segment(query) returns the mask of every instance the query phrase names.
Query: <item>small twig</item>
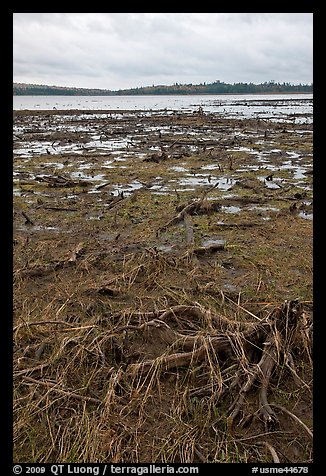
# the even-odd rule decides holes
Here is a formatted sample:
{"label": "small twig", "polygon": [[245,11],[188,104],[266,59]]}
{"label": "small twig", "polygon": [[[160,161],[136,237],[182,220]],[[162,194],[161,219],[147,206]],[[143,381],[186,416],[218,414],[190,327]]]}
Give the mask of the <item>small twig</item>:
{"label": "small twig", "polygon": [[232,303],[237,306],[242,310],[244,311],[256,319],[260,321],[261,321],[265,320],[260,318],[259,317],[252,313],[248,310],[242,306],[238,303],[235,302],[227,296],[225,294],[225,298]]}
{"label": "small twig", "polygon": [[50,365],[50,362],[46,363],[44,363],[37,366],[20,370],[21,371],[14,372],[13,377],[15,378],[23,375],[27,373],[33,372],[37,370],[42,370]]}
{"label": "small twig", "polygon": [[86,326],[76,327],[64,329],[67,331],[83,330],[84,329],[95,328],[99,326],[96,325],[88,325]]}
{"label": "small twig", "polygon": [[312,391],[308,384],[301,379],[297,373],[295,367],[293,358],[291,354],[289,352],[285,357],[285,364],[288,369],[292,372],[294,379],[295,383],[299,386],[303,385],[304,386],[307,388],[310,393],[312,393]]}
{"label": "small twig", "polygon": [[215,226],[227,228],[248,228],[256,226],[261,226],[264,224],[262,223],[251,222],[245,223],[247,222],[235,223],[226,223],[219,222],[214,224],[214,226]]}
{"label": "small twig", "polygon": [[197,447],[196,445],[194,448],[195,455],[196,454],[202,463],[207,463],[207,459],[205,457],[202,453]]}
{"label": "small twig", "polygon": [[62,211],[69,211],[74,212],[79,210],[75,208],[60,207],[50,206],[49,206],[43,206],[43,209],[47,210]]}
{"label": "small twig", "polygon": [[205,190],[200,200],[201,204],[203,202],[207,195],[219,185],[219,182],[216,182],[213,186],[209,187],[206,191]]}
{"label": "small twig", "polygon": [[[237,439],[233,441],[237,442],[241,442],[254,439],[257,438],[259,438],[263,436],[267,436],[278,435],[283,436],[286,434],[292,434],[291,432],[287,432],[278,430],[279,431],[269,431],[254,435],[246,437],[241,438],[237,438]],[[213,428],[213,425],[212,426]]]}
{"label": "small twig", "polygon": [[38,325],[56,324],[60,324],[72,327],[76,324],[73,324],[65,321],[53,320],[49,320],[47,321],[43,321],[29,322],[25,322],[16,326],[13,328],[13,332],[14,332],[23,327]]}
{"label": "small twig", "polygon": [[102,403],[102,401],[98,399],[91,397],[83,396],[75,393],[71,391],[66,391],[57,387],[57,384],[53,384],[55,383],[41,381],[34,379],[31,377],[24,376],[23,379],[29,382],[48,387],[53,391],[60,393],[69,397],[75,398],[75,399],[89,402],[94,403]]}

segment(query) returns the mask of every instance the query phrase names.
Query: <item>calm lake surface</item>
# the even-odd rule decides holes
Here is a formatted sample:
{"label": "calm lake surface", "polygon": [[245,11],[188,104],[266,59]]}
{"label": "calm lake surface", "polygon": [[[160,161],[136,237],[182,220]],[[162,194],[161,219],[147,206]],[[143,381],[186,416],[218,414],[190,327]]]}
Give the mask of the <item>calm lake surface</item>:
{"label": "calm lake surface", "polygon": [[195,111],[201,106],[205,112],[226,114],[230,117],[234,116],[267,118],[277,120],[285,120],[294,115],[297,121],[311,122],[313,110],[313,94],[268,94],[261,95],[254,94],[250,95],[171,95],[139,96],[13,96],[13,110],[67,110],[71,109],[82,110],[165,110],[173,112],[178,111]]}

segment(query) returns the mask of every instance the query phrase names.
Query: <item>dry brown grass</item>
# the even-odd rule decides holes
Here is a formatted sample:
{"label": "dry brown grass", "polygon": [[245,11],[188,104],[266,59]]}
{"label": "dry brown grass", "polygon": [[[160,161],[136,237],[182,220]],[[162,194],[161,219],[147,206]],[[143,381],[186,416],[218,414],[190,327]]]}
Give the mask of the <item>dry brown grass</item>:
{"label": "dry brown grass", "polygon": [[[78,264],[52,272],[52,280],[44,281],[42,275],[34,278],[33,292],[26,298],[26,288],[31,290],[30,277],[16,278],[16,313],[14,333],[15,428],[15,458],[20,461],[97,462],[101,461],[134,462],[255,461],[268,461],[268,453],[264,456],[259,435],[265,434],[273,448],[281,443],[280,434],[284,429],[284,412],[273,406],[273,415],[277,414],[278,424],[264,432],[264,425],[258,418],[249,428],[240,426],[262,409],[255,399],[257,393],[253,370],[258,361],[253,349],[248,350],[246,335],[256,336],[253,344],[259,354],[263,348],[264,334],[259,339],[257,330],[277,306],[264,303],[257,315],[257,306],[242,305],[222,293],[219,302],[215,299],[215,306],[206,307],[184,290],[163,281],[172,272],[183,275],[188,266],[188,283],[194,263],[167,259],[152,250],[124,259],[120,274],[108,281],[109,285],[99,286],[100,280],[95,268]],[[302,395],[310,396],[311,386],[308,376],[292,366],[290,351],[300,363],[299,368],[308,369],[310,356],[309,318],[298,343],[294,345],[292,333],[282,343],[278,330],[274,336],[277,344],[276,368],[268,385],[269,400],[278,404],[283,403],[276,393],[293,374],[292,388],[301,388]],[[310,448],[309,436],[294,419],[287,427],[289,441],[294,437]],[[237,391],[246,383],[246,374],[250,382],[243,398],[236,400]],[[232,400],[235,423],[231,429]],[[251,445],[242,437],[252,436]],[[303,457],[306,461],[310,458],[308,449]],[[128,296],[135,296],[129,303]]]}
{"label": "dry brown grass", "polygon": [[[236,189],[239,197],[252,203],[272,203],[285,211],[270,214],[271,220],[262,221],[262,212],[245,209],[238,215],[224,212],[216,205],[209,212],[192,215],[185,225],[184,216],[174,219],[187,204],[213,197],[216,203],[223,198],[217,189],[209,187],[206,191],[182,192],[154,196],[146,189],[136,192],[110,208],[109,194],[103,188],[100,195],[74,189],[77,198],[73,205],[79,211],[71,213],[44,208],[31,193],[29,206],[24,194],[15,198],[14,274],[14,459],[18,462],[270,462],[301,463],[312,461],[312,262],[312,223],[289,211],[293,194],[284,189],[269,195],[265,189],[254,193]],[[137,171],[139,180],[147,181],[159,174],[167,180],[172,176],[165,165],[140,162]],[[37,184],[33,191],[46,194],[47,203],[58,205],[68,191]],[[201,127],[209,118],[198,119],[185,116],[172,120],[181,127]],[[195,254],[206,237],[226,242],[221,248]],[[212,160],[208,151],[181,159],[196,167]],[[44,228],[37,229],[24,223],[21,210]],[[227,169],[229,161],[223,148],[220,157],[221,167]],[[125,183],[127,173],[114,170],[113,177]],[[249,160],[238,152],[232,167]],[[233,127],[244,127],[241,121],[222,124],[233,132]],[[28,166],[41,171],[40,157]],[[283,138],[285,149],[293,140],[292,133]],[[175,140],[172,134],[164,137],[166,148]],[[102,213],[101,221],[88,219]],[[135,174],[135,161],[127,172]],[[159,124],[167,118],[154,117]],[[253,127],[256,123],[249,120],[247,126]]]}

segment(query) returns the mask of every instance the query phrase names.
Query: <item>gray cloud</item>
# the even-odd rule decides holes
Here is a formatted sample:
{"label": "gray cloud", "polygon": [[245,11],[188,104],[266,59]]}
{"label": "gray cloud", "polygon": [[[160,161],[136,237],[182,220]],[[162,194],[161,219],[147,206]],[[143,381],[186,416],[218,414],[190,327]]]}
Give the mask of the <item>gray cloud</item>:
{"label": "gray cloud", "polygon": [[161,84],[210,82],[219,79],[226,82],[262,82],[270,80],[308,83],[312,82],[312,13],[15,13],[13,17],[13,81],[56,85],[115,89],[154,84]]}

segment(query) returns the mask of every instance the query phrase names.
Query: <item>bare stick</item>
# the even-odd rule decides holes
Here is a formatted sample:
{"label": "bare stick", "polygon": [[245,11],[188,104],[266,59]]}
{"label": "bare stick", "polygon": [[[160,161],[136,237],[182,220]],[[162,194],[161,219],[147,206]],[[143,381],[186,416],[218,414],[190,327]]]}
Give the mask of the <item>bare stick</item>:
{"label": "bare stick", "polygon": [[186,233],[186,242],[188,246],[193,247],[194,245],[195,240],[194,239],[194,235],[193,224],[191,216],[189,214],[185,213],[184,216],[184,221]]}
{"label": "bare stick", "polygon": [[168,227],[178,223],[183,220],[183,219],[185,215],[190,209],[194,207],[194,202],[192,202],[188,204],[180,211],[178,215],[177,215],[167,223],[160,228],[160,231],[163,231],[167,229]]}
{"label": "bare stick", "polygon": [[13,377],[15,378],[24,375],[24,374],[33,372],[37,370],[42,370],[50,365],[50,362],[46,363],[44,363],[37,366],[25,369],[19,370],[21,371],[14,372]]}
{"label": "bare stick", "polygon": [[277,404],[270,404],[273,406],[281,410],[286,413],[298,423],[302,426],[311,438],[313,438],[313,432],[303,423],[301,419],[291,412],[282,406]]}
{"label": "bare stick", "polygon": [[74,398],[78,400],[85,401],[93,403],[102,403],[102,401],[98,399],[91,397],[83,396],[75,393],[71,391],[66,391],[57,387],[57,384],[49,382],[40,381],[33,378],[32,377],[24,376],[23,379],[29,382],[45,386],[51,389],[51,390],[64,395],[70,397]]}
{"label": "bare stick", "polygon": [[34,225],[34,224],[24,211],[21,212],[24,217],[26,220],[25,224],[28,225],[28,224],[30,225]]}
{"label": "bare stick", "polygon": [[60,324],[68,326],[73,327],[76,325],[65,321],[53,320],[49,320],[47,321],[43,321],[29,322],[25,322],[16,326],[13,328],[13,332],[14,332],[23,327],[25,327],[39,325],[56,324],[56,325]]}

